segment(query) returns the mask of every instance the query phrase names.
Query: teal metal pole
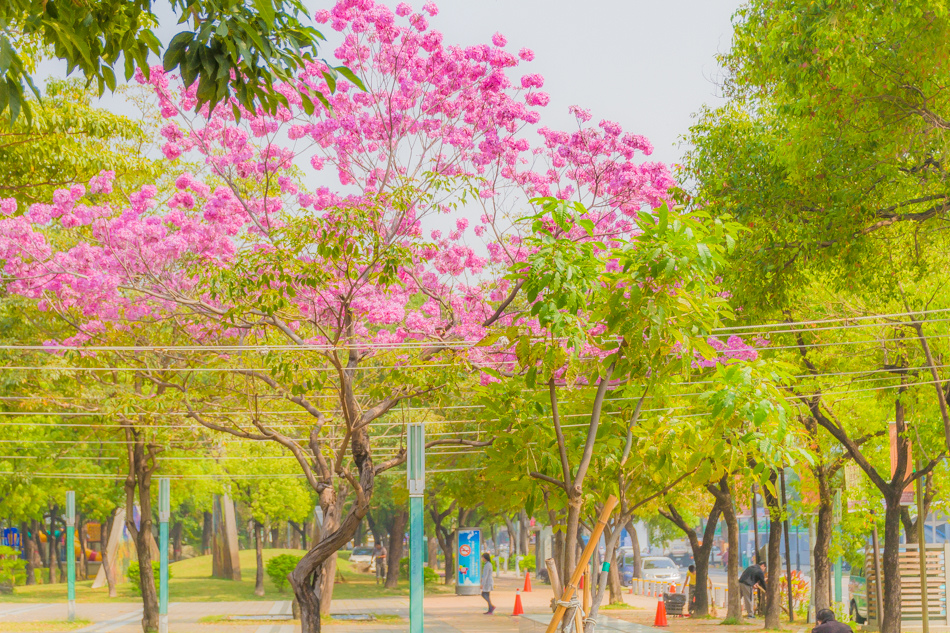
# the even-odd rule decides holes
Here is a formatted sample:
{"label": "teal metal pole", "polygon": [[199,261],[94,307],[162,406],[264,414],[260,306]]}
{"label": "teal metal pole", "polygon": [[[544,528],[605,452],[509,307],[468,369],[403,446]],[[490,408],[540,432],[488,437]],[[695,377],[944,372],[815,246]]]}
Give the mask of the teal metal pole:
{"label": "teal metal pole", "polygon": [[[75,621],[75,577],[76,573],[75,564],[74,534],[75,526],[75,494],[73,490],[66,493],[66,546],[67,568],[67,583],[68,599],[67,618],[69,622]],[[50,534],[52,535],[54,531],[51,525]]]}
{"label": "teal metal pole", "polygon": [[169,542],[168,531],[168,523],[170,516],[170,487],[168,478],[160,478],[159,483],[159,522],[160,544],[160,575],[159,598],[159,633],[168,633],[168,546]]}
{"label": "teal metal pole", "polygon": [[422,496],[412,496],[410,502],[410,633],[423,633],[423,596],[424,592],[423,553],[425,548],[424,541],[424,505]]}
{"label": "teal metal pole", "polygon": [[423,571],[424,559],[424,488],[425,454],[424,429],[421,423],[408,424],[407,484],[410,498],[410,633],[423,633],[424,623],[424,575]]}

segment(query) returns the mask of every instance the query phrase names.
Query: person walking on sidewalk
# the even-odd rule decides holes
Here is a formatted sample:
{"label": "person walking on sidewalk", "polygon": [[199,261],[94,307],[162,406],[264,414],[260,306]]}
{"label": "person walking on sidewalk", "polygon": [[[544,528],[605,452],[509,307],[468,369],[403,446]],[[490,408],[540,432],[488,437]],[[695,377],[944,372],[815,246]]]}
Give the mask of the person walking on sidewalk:
{"label": "person walking on sidewalk", "polygon": [[766,562],[761,562],[756,565],[752,565],[745,569],[739,579],[740,591],[747,614],[749,618],[755,618],[755,613],[753,605],[753,593],[756,585],[761,586],[763,590],[766,588],[765,578]]}
{"label": "person walking on sidewalk", "polygon": [[490,593],[493,589],[493,568],[491,560],[491,555],[485,552],[482,556],[484,563],[481,572],[481,594],[488,604],[488,610],[484,613],[492,616],[495,608],[490,599]]}

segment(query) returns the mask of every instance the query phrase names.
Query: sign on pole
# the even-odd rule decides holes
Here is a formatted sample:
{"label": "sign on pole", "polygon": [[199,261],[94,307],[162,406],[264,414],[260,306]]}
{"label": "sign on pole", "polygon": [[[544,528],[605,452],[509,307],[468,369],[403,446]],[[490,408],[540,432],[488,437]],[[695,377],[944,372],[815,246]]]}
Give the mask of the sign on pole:
{"label": "sign on pole", "polygon": [[[66,494],[66,516],[65,516],[66,528],[67,583],[68,600],[67,615],[67,619],[71,622],[75,620],[75,578],[76,574],[75,565],[74,533],[75,527],[75,491],[68,491]],[[53,518],[51,515],[51,521],[50,534],[52,537],[53,531]]]}
{"label": "sign on pole", "polygon": [[160,543],[160,575],[159,598],[159,633],[168,633],[168,547],[169,543],[168,524],[170,517],[170,486],[168,478],[160,478],[159,483],[159,521]]}
{"label": "sign on pole", "polygon": [[481,576],[480,562],[481,552],[481,533],[479,528],[459,529],[458,534],[457,558],[458,564],[456,594],[461,595],[476,595],[480,594]]}
{"label": "sign on pole", "polygon": [[410,633],[423,633],[424,622],[423,618],[424,576],[423,570],[425,549],[424,536],[425,443],[424,438],[424,428],[422,423],[408,424],[407,485],[409,491],[410,517]]}

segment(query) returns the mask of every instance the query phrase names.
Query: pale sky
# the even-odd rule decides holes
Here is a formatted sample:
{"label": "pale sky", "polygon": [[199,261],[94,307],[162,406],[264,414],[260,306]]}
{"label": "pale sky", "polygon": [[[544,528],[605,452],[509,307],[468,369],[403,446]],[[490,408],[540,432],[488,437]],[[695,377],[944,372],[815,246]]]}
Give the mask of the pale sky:
{"label": "pale sky", "polygon": [[[714,55],[729,50],[732,16],[742,3],[736,0],[437,0],[440,13],[429,21],[431,28],[444,32],[444,44],[464,45],[489,43],[494,32],[501,32],[508,40],[508,50],[534,49],[535,61],[524,64],[519,68],[545,76],[544,90],[552,97],[549,105],[542,110],[542,123],[553,128],[573,130],[576,122],[566,109],[573,104],[592,110],[594,123],[603,117],[620,123],[626,131],[647,136],[656,147],[652,159],[675,164],[683,153],[678,140],[688,131],[693,115],[704,104],[719,104],[717,84],[721,75]],[[165,8],[157,33],[165,44],[179,29],[176,17]],[[42,65],[40,76],[63,75],[66,67],[54,61]],[[101,102],[107,107],[131,114],[122,101],[107,94]],[[322,57],[331,58],[336,34],[322,25],[330,42],[321,52]],[[328,0],[304,0],[314,11],[332,6]],[[418,11],[425,0],[415,0],[409,4]]]}

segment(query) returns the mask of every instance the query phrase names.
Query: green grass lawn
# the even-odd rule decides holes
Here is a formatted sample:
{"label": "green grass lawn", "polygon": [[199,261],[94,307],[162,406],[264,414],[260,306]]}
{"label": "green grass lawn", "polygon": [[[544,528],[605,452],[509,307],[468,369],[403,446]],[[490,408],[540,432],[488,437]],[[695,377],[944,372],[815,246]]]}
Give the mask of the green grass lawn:
{"label": "green grass lawn", "polygon": [[[242,581],[232,581],[211,578],[211,555],[176,562],[171,565],[172,578],[169,583],[169,598],[171,602],[202,602],[276,600],[290,600],[294,596],[288,587],[284,593],[279,593],[265,572],[264,578],[265,594],[263,598],[254,595],[255,565],[255,550],[243,550],[239,552],[242,574]],[[354,571],[349,562],[340,557],[337,564],[338,574],[333,597],[339,599],[366,598],[408,595],[408,583],[402,580],[397,589],[387,589],[377,584],[374,575]],[[18,586],[13,594],[0,596],[0,603],[19,602],[27,603],[48,602],[53,603],[66,601],[66,584]],[[107,588],[91,589],[92,580],[76,582],[76,598],[78,602],[137,602],[141,598],[133,592],[129,582],[120,583],[117,588],[119,596],[109,599]],[[264,549],[264,561],[281,554],[303,555],[304,550]],[[440,585],[427,587],[427,593],[441,593],[452,589]]]}

